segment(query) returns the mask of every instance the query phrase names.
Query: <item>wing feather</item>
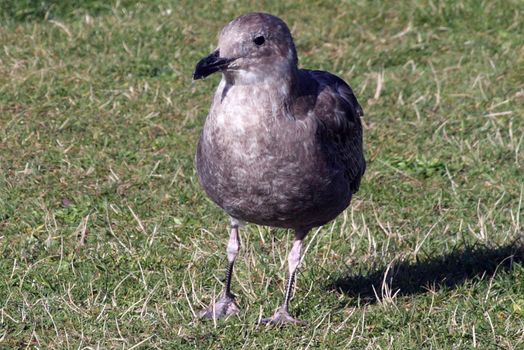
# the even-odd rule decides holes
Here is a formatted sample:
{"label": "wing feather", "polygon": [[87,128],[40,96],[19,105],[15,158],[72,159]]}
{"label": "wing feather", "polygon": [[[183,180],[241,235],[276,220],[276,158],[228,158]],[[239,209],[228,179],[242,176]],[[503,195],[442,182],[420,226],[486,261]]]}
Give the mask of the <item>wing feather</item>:
{"label": "wing feather", "polygon": [[366,165],[363,153],[362,138],[362,126],[361,119],[363,111],[350,86],[337,76],[323,71],[309,71],[312,77],[318,82],[320,92],[315,105],[314,113],[322,126],[319,131],[334,166],[341,167],[349,179],[352,192],[357,192],[360,185],[360,180],[365,171]]}

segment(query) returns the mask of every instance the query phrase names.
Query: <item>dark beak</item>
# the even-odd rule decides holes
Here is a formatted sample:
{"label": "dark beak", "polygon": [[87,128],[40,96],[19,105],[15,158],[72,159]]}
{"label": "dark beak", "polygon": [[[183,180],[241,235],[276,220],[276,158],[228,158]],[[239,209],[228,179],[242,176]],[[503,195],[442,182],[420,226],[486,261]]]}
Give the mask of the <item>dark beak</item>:
{"label": "dark beak", "polygon": [[209,75],[223,69],[227,68],[228,64],[235,60],[234,59],[228,58],[221,58],[219,54],[219,50],[216,50],[210,54],[199,61],[195,67],[193,74],[193,80],[203,79]]}

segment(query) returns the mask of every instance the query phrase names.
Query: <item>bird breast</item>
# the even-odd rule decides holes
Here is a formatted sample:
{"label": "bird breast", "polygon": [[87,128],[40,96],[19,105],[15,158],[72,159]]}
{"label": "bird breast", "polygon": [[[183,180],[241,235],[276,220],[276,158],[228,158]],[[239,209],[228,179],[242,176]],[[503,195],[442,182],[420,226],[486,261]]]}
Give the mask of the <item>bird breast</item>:
{"label": "bird breast", "polygon": [[262,177],[270,171],[279,177],[296,175],[306,170],[302,161],[319,156],[314,127],[312,120],[302,121],[296,121],[287,110],[285,100],[280,96],[285,96],[287,92],[272,91],[264,86],[234,86],[221,88],[222,84],[218,89],[209,115],[203,130],[203,140],[207,151],[214,153],[220,153],[220,157],[213,158],[235,168],[236,174],[248,177]]}
{"label": "bird breast", "polygon": [[335,193],[345,187],[341,172],[334,171],[329,166],[317,137],[313,118],[297,120],[286,114],[285,102],[278,98],[277,93],[254,87],[246,88],[231,86],[224,95],[224,89],[219,86],[199,142],[196,159],[199,178],[206,192],[216,203],[232,216],[249,222],[284,227],[293,227],[295,220],[302,220],[312,212],[339,205],[335,203],[325,204],[335,197],[347,202],[350,194]]}

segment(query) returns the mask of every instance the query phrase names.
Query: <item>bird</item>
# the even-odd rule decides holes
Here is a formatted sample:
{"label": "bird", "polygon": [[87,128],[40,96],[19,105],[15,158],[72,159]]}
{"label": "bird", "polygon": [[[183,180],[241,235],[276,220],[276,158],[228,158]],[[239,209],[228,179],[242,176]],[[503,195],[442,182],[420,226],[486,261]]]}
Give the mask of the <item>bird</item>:
{"label": "bird", "polygon": [[239,313],[240,309],[231,290],[233,267],[240,248],[239,227],[247,223],[294,230],[294,241],[288,255],[288,272],[283,301],[272,316],[259,319],[259,323],[276,325],[289,324],[302,325],[308,323],[293,316],[289,310],[298,266],[301,260],[303,242],[308,232],[333,220],[349,205],[353,195],[358,191],[366,166],[363,150],[362,109],[349,85],[340,77],[325,71],[298,68],[297,53],[289,27],[281,18],[268,13],[254,12],[241,15],[224,26],[219,35],[216,49],[197,63],[192,76],[194,82],[215,73],[221,73],[221,78],[213,98],[196,147],[195,166],[199,182],[210,199],[230,216],[230,229],[226,251],[228,263],[223,291],[213,304],[199,313],[200,317],[218,319]]}

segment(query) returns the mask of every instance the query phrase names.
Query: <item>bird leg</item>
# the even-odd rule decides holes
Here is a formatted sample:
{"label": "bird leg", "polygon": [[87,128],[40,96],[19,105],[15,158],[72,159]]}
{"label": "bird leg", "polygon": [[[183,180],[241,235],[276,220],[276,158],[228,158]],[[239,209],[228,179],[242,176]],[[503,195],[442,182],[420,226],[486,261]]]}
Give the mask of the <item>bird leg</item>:
{"label": "bird leg", "polygon": [[212,305],[206,309],[202,310],[199,314],[199,317],[216,319],[235,314],[241,311],[235,301],[235,296],[231,291],[231,281],[233,270],[234,262],[239,250],[240,245],[238,229],[238,223],[232,219],[229,241],[228,242],[227,249],[228,267],[226,273],[226,280],[223,292],[221,294],[220,298]]}
{"label": "bird leg", "polygon": [[308,323],[295,318],[289,314],[289,304],[294,285],[296,272],[301,257],[302,235],[300,238],[296,237],[291,250],[288,255],[288,278],[284,298],[284,302],[278,308],[272,317],[262,319],[260,323],[269,324],[281,324],[292,323],[298,325],[303,325]]}

